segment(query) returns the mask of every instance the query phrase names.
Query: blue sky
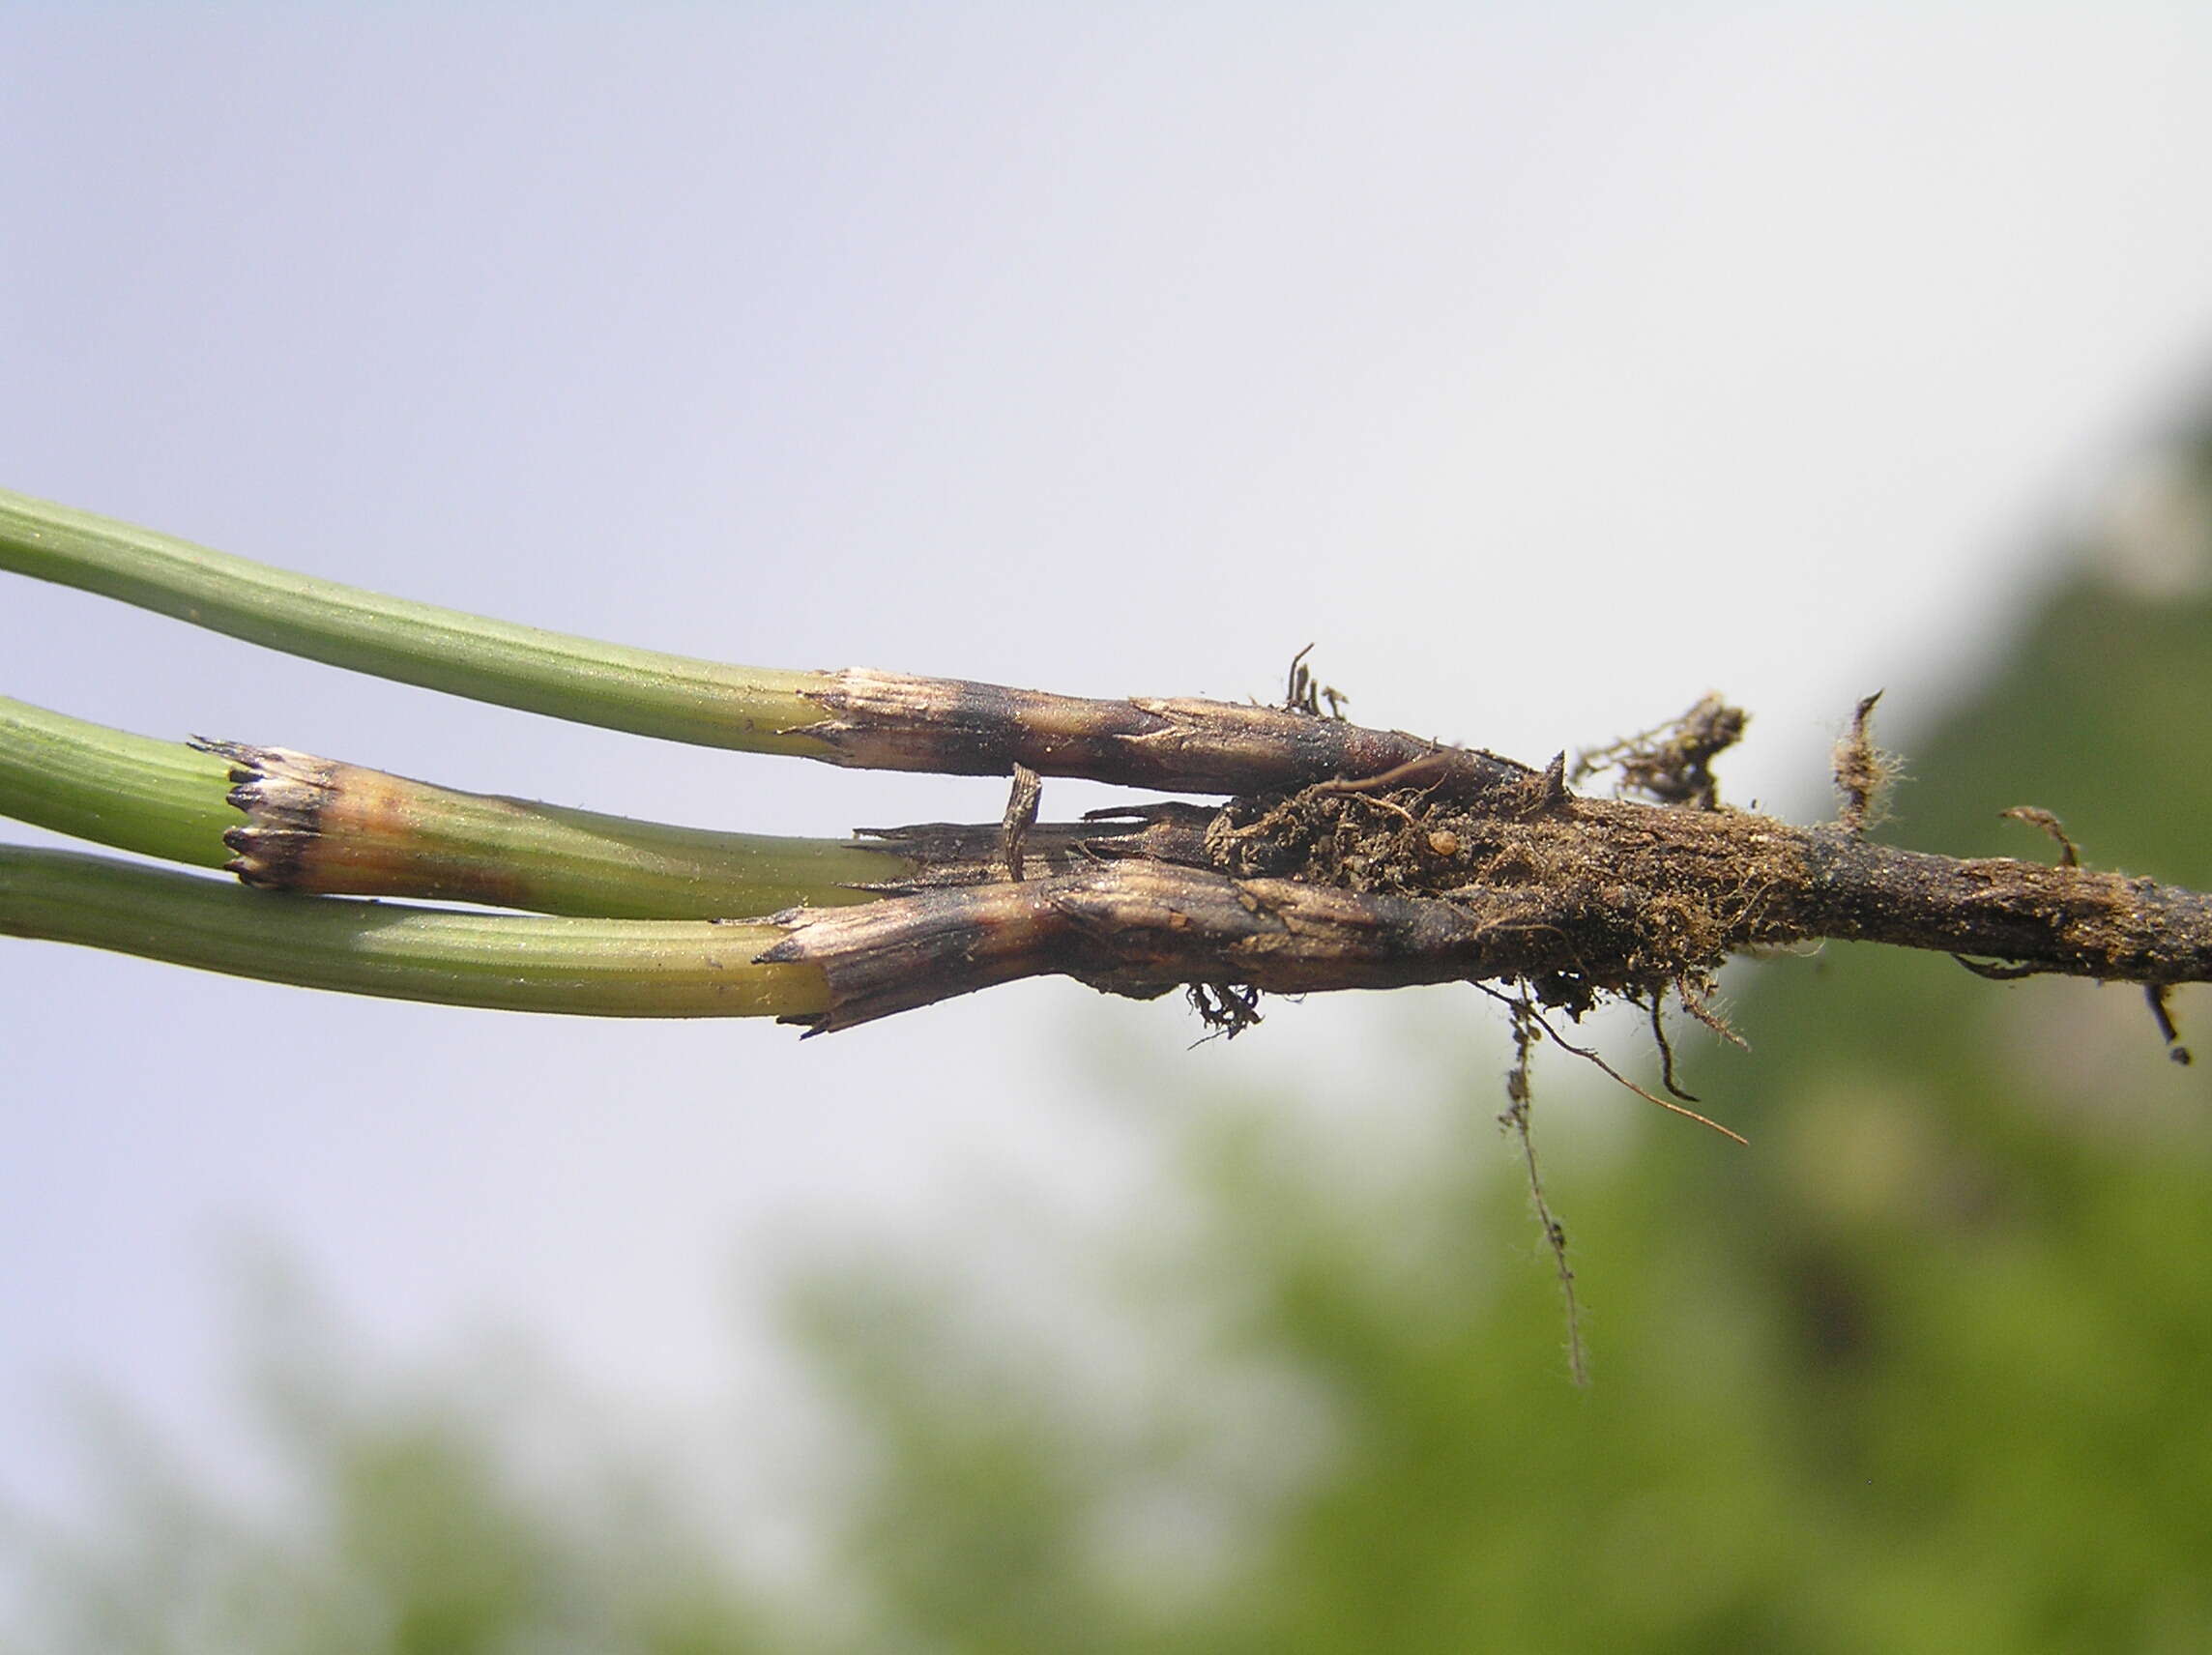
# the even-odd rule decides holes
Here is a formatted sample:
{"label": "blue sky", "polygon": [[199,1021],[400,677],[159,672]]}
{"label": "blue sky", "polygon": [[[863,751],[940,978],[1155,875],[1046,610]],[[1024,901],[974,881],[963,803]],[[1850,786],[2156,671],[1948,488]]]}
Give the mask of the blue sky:
{"label": "blue sky", "polygon": [[[872,665],[1091,692],[1270,696],[1301,644],[1360,717],[1536,758],[1649,724],[1719,686],[1756,712],[1733,795],[1819,810],[1825,751],[1854,699],[1881,685],[1903,740],[2000,635],[2029,580],[2202,378],[2212,338],[2212,13],[2197,7],[1492,7],[331,9],[0,8],[0,482],[357,585],[641,645],[781,666]],[[1300,1073],[1350,1121],[1384,1090],[1423,1012],[1315,1001],[1187,1056],[1188,1018],[1036,983],[806,1046],[771,1028],[541,1021],[312,996],[22,943],[1,945],[0,1492],[64,1498],[70,1385],[92,1379],[196,1436],[223,1387],[231,1250],[272,1243],[379,1345],[410,1352],[509,1327],[640,1409],[685,1407],[769,1350],[764,1305],[787,1266],[869,1234],[1008,1237],[1044,1211],[1139,1216],[1164,1195],[1103,1069],[1256,1085]],[[585,732],[288,660],[81,596],[12,581],[0,590],[4,692],[146,733],[282,743],[465,786],[665,818],[789,832],[999,813],[998,784],[861,775]],[[1097,801],[1062,784],[1048,814]]]}

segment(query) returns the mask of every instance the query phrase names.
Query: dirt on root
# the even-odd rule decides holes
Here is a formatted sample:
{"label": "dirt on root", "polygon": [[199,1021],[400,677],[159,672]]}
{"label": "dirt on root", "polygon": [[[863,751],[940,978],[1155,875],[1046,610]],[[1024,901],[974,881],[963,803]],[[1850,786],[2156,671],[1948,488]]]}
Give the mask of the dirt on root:
{"label": "dirt on root", "polygon": [[1371,794],[1311,788],[1288,795],[1236,799],[1218,815],[1207,836],[1215,867],[1237,878],[1281,878],[1358,891],[1452,901],[1492,913],[1505,896],[1514,912],[1566,939],[1574,965],[1534,985],[1542,1003],[1579,1016],[1606,993],[1643,1002],[1673,988],[1698,1002],[1709,992],[1712,973],[1732,950],[1760,940],[1767,893],[1800,887],[1804,872],[1789,839],[1769,832],[1763,819],[1725,809],[1663,808],[1558,795],[1517,815],[1470,809],[1407,790]]}

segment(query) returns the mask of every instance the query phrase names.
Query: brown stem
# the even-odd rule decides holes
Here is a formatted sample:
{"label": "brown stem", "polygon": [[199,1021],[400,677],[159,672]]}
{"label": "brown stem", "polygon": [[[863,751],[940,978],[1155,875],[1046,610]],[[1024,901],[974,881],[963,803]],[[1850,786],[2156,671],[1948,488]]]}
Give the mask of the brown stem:
{"label": "brown stem", "polygon": [[[1096,815],[1076,823],[1035,823],[1023,829],[1021,841],[1025,876],[1065,875],[1109,860],[1140,858],[1201,868],[1212,866],[1207,831],[1219,813],[1215,807],[1170,800]],[[1007,878],[1004,826],[934,823],[857,830],[863,838],[881,843],[911,865],[911,873],[865,887],[882,895],[907,895],[922,890],[975,885]]]}
{"label": "brown stem", "polygon": [[[1206,837],[1213,867],[1195,866],[1189,819],[1169,816],[1140,825],[1174,860],[1143,852],[1096,864],[1072,845],[1035,855],[1053,870],[1043,878],[927,887],[860,909],[778,915],[789,935],[760,959],[820,964],[830,985],[830,1008],[805,1021],[818,1031],[840,1028],[1028,975],[1063,973],[1109,992],[1147,998],[1179,985],[1237,985],[1291,993],[1456,980],[1529,979],[1545,1003],[1580,1010],[1603,993],[1644,997],[1706,975],[1738,948],[1851,938],[2007,960],[2028,971],[2157,984],[2212,979],[2212,898],[2145,880],[2004,859],[1962,860],[1870,844],[1840,828],[1799,828],[1755,814],[1564,798],[1534,816],[1492,815],[1406,792],[1386,799],[1315,789],[1276,801],[1237,801]],[[941,848],[972,870],[993,854],[994,828],[916,829],[895,843],[926,866]]]}
{"label": "brown stem", "polygon": [[1558,961],[1558,941],[1517,926],[1510,899],[1475,911],[1458,904],[1359,893],[1279,880],[1245,880],[1154,861],[1131,860],[1046,878],[935,890],[843,911],[793,910],[774,917],[790,935],[758,957],[761,963],[819,963],[830,983],[831,1005],[825,1013],[796,1019],[819,1031],[843,1028],[1019,978],[1065,973],[1103,991],[1148,1000],[1184,984],[1236,983],[1284,994],[1524,974]]}
{"label": "brown stem", "polygon": [[976,682],[850,668],[830,675],[830,687],[805,692],[830,716],[789,732],[828,745],[828,762],[858,768],[960,774],[1010,774],[1018,764],[1044,775],[1072,776],[1175,792],[1220,795],[1275,792],[1328,780],[1356,780],[1418,763],[1427,768],[1426,784],[1450,797],[1475,800],[1512,788],[1528,774],[1527,767],[1482,750],[1449,747],[1400,732],[1372,730],[1305,711],[1195,699],[1091,700]]}
{"label": "brown stem", "polygon": [[2158,984],[2212,979],[2212,897],[2140,877],[2002,858],[1959,859],[1871,844],[1828,830],[1802,831],[1807,881],[1798,922],[1807,935],[1869,941],[1995,958],[2044,973]]}

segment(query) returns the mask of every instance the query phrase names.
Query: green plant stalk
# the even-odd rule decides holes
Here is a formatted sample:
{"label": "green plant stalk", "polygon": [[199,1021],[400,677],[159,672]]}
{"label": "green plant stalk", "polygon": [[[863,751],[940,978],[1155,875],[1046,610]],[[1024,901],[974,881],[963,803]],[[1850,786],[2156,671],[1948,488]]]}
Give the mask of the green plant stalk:
{"label": "green plant stalk", "polygon": [[614,1017],[809,1016],[828,1008],[828,988],[818,967],[751,963],[785,933],[776,925],[467,914],[381,903],[267,893],[195,876],[73,853],[0,845],[0,935],[74,944],[260,980],[373,996],[517,1011]]}
{"label": "green plant stalk", "polygon": [[180,743],[129,734],[0,696],[0,815],[68,835],[165,859],[205,867],[222,867],[232,854],[222,835],[242,820],[227,800],[229,767],[223,759]]}
{"label": "green plant stalk", "polygon": [[276,749],[227,747],[213,752],[121,732],[0,697],[0,814],[106,845],[196,865],[230,867],[253,884],[293,890],[469,901],[552,914],[646,918],[715,918],[869,899],[859,886],[911,877],[911,859],[846,841],[713,832],[454,790]]}
{"label": "green plant stalk", "polygon": [[603,643],[386,596],[224,554],[183,539],[0,489],[0,568],[84,590],[261,645],[353,670],[560,718],[686,742],[740,750],[822,757],[829,749],[813,738],[791,733],[824,715],[806,693],[827,683],[829,675],[745,667]]}

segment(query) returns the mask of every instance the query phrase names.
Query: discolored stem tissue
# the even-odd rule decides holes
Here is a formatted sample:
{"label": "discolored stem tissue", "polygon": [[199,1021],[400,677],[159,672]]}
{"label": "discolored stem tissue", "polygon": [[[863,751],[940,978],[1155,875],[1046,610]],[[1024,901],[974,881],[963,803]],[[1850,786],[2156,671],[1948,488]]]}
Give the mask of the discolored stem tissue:
{"label": "discolored stem tissue", "polygon": [[[1606,994],[1646,998],[1674,986],[1696,994],[1732,951],[1841,939],[1872,941],[2006,961],[2008,974],[2050,973],[2159,985],[2212,979],[2212,898],[2143,879],[2004,859],[1960,860],[1868,843],[1848,827],[1799,828],[1748,812],[1559,797],[1535,813],[1499,813],[1406,790],[1371,795],[1317,788],[1233,802],[1198,836],[1187,817],[1143,823],[1138,842],[1109,860],[1074,837],[1042,879],[909,886],[909,894],[837,913],[792,911],[775,916],[788,935],[759,958],[821,966],[830,988],[828,1010],[797,1019],[819,1031],[842,1028],[1020,977],[1062,973],[1108,992],[1146,998],[1176,988],[1234,985],[1286,994],[1458,980],[1528,980],[1543,1003],[1579,1012]],[[904,850],[963,848],[971,868],[988,828],[936,828],[898,841]]]}
{"label": "discolored stem tissue", "polygon": [[1400,732],[1375,730],[1293,709],[1179,698],[1086,699],[991,684],[848,668],[806,694],[829,716],[786,733],[823,744],[831,763],[858,768],[1008,776],[1020,765],[1039,773],[1197,794],[1229,795],[1257,793],[1419,768],[1424,783],[1451,798],[1481,799],[1511,791],[1529,774],[1527,767],[1486,751],[1447,746]]}

